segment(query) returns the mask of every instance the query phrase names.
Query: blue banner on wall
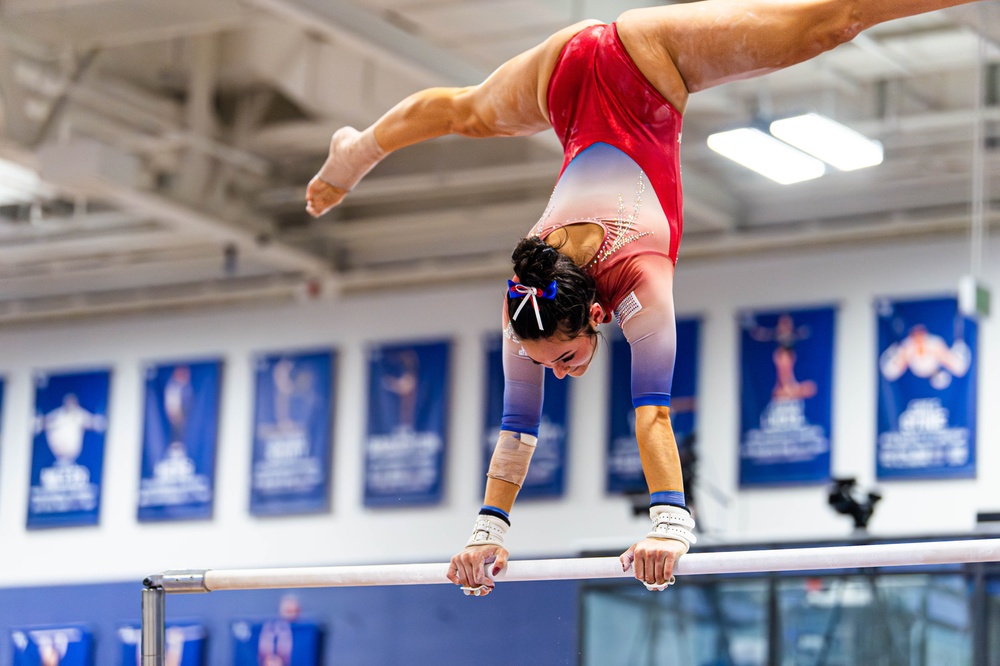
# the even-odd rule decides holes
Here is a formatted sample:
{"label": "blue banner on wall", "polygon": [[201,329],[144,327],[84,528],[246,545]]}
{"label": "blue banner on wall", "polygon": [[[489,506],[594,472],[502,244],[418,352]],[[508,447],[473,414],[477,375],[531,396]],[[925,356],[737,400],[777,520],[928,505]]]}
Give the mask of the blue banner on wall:
{"label": "blue banner on wall", "polygon": [[37,374],[35,378],[35,420],[27,524],[28,528],[85,525],[98,524],[110,376],[109,370],[58,375]]}
{"label": "blue banner on wall", "polygon": [[[568,431],[567,414],[569,381],[558,380],[552,372],[546,371],[544,382],[544,400],[537,444],[524,482],[518,494],[518,499],[561,497],[564,491]],[[485,477],[498,438],[503,409],[503,399],[504,387],[502,337],[498,335],[488,338],[486,351],[487,369],[486,402],[483,442],[483,472]]]}
{"label": "blue banner on wall", "polygon": [[[164,643],[164,663],[169,666],[204,666],[207,658],[207,629],[201,624],[167,623],[165,628]],[[141,651],[141,629],[139,625],[131,625],[118,628],[118,633],[121,646],[121,666],[143,666]]]}
{"label": "blue banner on wall", "polygon": [[13,666],[90,666],[93,662],[93,636],[88,627],[81,625],[68,625],[56,627],[19,628],[11,630],[11,639],[13,646]]}
{"label": "blue banner on wall", "polygon": [[[608,452],[607,457],[607,490],[611,493],[644,493],[648,491],[642,469],[635,429],[635,418],[631,390],[631,353],[629,344],[624,337],[617,335],[611,340],[611,378]],[[671,395],[671,422],[681,459],[693,457],[695,444],[697,377],[700,321],[691,319],[676,321],[676,356]]]}
{"label": "blue banner on wall", "polygon": [[322,631],[319,623],[299,620],[291,621],[276,619],[263,622],[236,621],[232,625],[234,656],[234,666],[320,666]]}
{"label": "blue banner on wall", "polygon": [[322,352],[277,354],[259,357],[256,366],[256,395],[250,509],[255,516],[318,512],[329,510],[330,482],[331,433],[335,355],[329,351]]}
{"label": "blue banner on wall", "polygon": [[218,424],[221,361],[212,361],[151,366],[146,369],[146,379],[143,452],[139,494],[138,518],[142,521],[211,518],[213,502],[213,485]]}
{"label": "blue banner on wall", "polygon": [[747,313],[741,317],[741,414],[740,487],[796,483],[826,482],[830,476],[830,440],[835,309],[830,308],[789,311]]}
{"label": "blue banner on wall", "polygon": [[366,506],[401,506],[435,503],[442,497],[448,403],[449,345],[446,341],[415,345],[382,346],[369,351],[369,398],[367,439],[365,445],[365,491],[364,502]]}
{"label": "blue banner on wall", "polygon": [[881,300],[876,303],[879,336],[877,477],[881,479],[934,478],[974,478],[976,473],[976,377],[977,321],[959,314],[955,297],[916,301]]}

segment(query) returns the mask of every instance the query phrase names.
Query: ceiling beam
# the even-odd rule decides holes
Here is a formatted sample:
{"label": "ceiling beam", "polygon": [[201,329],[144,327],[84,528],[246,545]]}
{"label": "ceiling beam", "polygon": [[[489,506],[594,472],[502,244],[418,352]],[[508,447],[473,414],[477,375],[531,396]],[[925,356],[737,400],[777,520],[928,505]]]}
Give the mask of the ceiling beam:
{"label": "ceiling beam", "polygon": [[38,239],[22,238],[15,241],[0,239],[0,251],[3,257],[4,270],[15,269],[21,264],[55,264],[68,260],[74,261],[80,258],[116,256],[154,248],[164,249],[197,244],[196,240],[160,225],[150,224],[141,224],[128,228],[97,230],[78,230],[52,236],[44,236]]}
{"label": "ceiling beam", "polygon": [[332,278],[333,267],[326,261],[305,251],[273,241],[265,223],[259,228],[239,226],[155,193],[137,189],[135,179],[140,169],[137,158],[95,141],[78,139],[68,143],[44,146],[39,152],[42,179],[69,191],[101,198],[144,218],[158,219],[179,230],[222,244],[229,244],[282,270],[295,270]]}
{"label": "ceiling beam", "polygon": [[[877,179],[858,172],[837,174],[824,179],[799,184],[793,189],[771,188],[772,196],[758,198],[754,204],[747,206],[745,223],[749,226],[760,226],[809,222],[822,219],[844,219],[889,213],[970,205],[972,192],[972,165],[970,156],[966,171],[946,171],[929,168],[922,174],[884,173]],[[987,187],[990,192],[1000,192],[1000,155],[987,161]]]}
{"label": "ceiling beam", "polygon": [[214,281],[203,281],[68,295],[0,301],[0,326],[16,326],[43,322],[151,312],[161,315],[168,310],[231,306],[249,303],[258,306],[267,302],[305,300],[311,292],[300,275],[272,275],[267,277],[231,278]]}
{"label": "ceiling beam", "polygon": [[36,133],[36,125],[30,122],[25,114],[25,95],[22,87],[17,81],[13,70],[14,62],[18,55],[1,40],[0,43],[0,137],[7,137],[22,145],[27,144]]}
{"label": "ceiling beam", "polygon": [[[860,220],[845,222],[841,226],[805,227],[792,230],[778,231],[765,228],[752,232],[743,231],[732,234],[697,236],[683,241],[680,255],[687,265],[695,261],[743,255],[758,255],[771,252],[786,252],[791,249],[798,251],[835,246],[855,246],[876,242],[898,242],[902,239],[941,236],[968,235],[970,222],[968,216],[959,214],[945,216],[921,217],[898,214],[882,221]],[[1000,228],[1000,211],[993,211],[987,218],[987,228]]]}
{"label": "ceiling beam", "polygon": [[[919,219],[900,217],[889,221],[860,223],[845,227],[813,228],[782,232],[764,231],[753,233],[710,234],[683,240],[680,256],[687,266],[699,261],[751,254],[757,256],[763,253],[792,249],[809,249],[877,242],[897,242],[901,239],[965,234],[968,230],[968,217],[960,215]],[[374,290],[414,288],[439,283],[452,283],[463,280],[498,280],[511,273],[509,254],[497,252],[475,256],[427,259],[392,266],[362,267],[343,274],[339,285],[341,293],[347,294]],[[994,211],[988,217],[988,228],[1000,229],[1000,211]]]}
{"label": "ceiling beam", "polygon": [[391,59],[392,65],[408,71],[415,71],[424,76],[430,75],[444,84],[464,86],[480,83],[489,73],[467,64],[450,52],[412,34],[347,0],[244,0],[247,4],[299,25],[307,32],[326,34],[335,40],[350,44],[368,56],[378,60]]}
{"label": "ceiling beam", "polygon": [[946,10],[951,17],[988,41],[995,47],[1000,47],[1000,2],[982,2],[951,8]]}
{"label": "ceiling beam", "polygon": [[[472,194],[501,193],[518,189],[518,197],[524,199],[524,190],[537,189],[546,200],[554,185],[560,168],[560,158],[550,160],[536,160],[520,163],[457,169],[446,169],[385,176],[370,176],[360,182],[341,205],[340,210],[349,217],[351,209],[376,204],[396,203],[402,208],[412,201],[441,200],[443,205],[450,199]],[[704,224],[716,229],[731,228],[735,222],[738,205],[717,180],[693,170],[685,170],[684,177],[685,188],[684,199],[686,212]],[[256,203],[267,208],[278,209],[303,209],[305,186],[283,186],[261,192]]]}

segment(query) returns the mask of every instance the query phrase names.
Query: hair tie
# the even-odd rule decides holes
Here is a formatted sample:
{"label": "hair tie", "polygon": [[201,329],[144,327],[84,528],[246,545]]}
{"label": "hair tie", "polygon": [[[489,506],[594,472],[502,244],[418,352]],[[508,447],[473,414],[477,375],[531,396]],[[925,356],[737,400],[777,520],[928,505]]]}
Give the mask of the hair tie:
{"label": "hair tie", "polygon": [[516,320],[525,304],[530,300],[533,306],[539,330],[544,330],[541,317],[540,310],[537,299],[542,298],[554,300],[557,293],[557,283],[554,279],[544,290],[508,280],[508,294],[510,298],[520,298],[524,299],[518,307],[513,315],[512,320]]}

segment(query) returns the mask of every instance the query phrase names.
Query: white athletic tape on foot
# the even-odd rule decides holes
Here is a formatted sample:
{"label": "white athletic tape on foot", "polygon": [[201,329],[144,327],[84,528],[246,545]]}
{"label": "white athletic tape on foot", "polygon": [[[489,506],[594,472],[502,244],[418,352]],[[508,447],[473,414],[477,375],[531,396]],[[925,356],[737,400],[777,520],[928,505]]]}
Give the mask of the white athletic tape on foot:
{"label": "white athletic tape on foot", "polygon": [[331,153],[318,173],[316,177],[335,187],[349,191],[380,161],[385,157],[386,153],[376,141],[372,127],[360,132],[351,127],[344,127],[336,131],[331,140]]}

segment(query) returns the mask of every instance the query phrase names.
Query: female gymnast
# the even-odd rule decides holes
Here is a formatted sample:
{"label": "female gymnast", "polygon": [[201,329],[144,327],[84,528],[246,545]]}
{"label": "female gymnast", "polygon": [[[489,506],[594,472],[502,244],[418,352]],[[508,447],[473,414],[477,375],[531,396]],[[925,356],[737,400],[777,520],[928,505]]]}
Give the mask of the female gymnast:
{"label": "female gymnast", "polygon": [[552,127],[565,148],[562,170],[545,212],[513,252],[514,279],[509,281],[503,314],[505,391],[502,430],[489,467],[485,499],[466,547],[453,558],[448,578],[472,595],[488,594],[510,555],[503,545],[509,515],[534,449],[540,419],[544,368],[550,368],[559,377],[583,375],[592,360],[598,341],[595,327],[616,316],[632,351],[632,392],[639,449],[651,499],[652,529],[621,556],[622,566],[652,590],[671,584],[674,565],[695,540],[693,519],[685,507],[680,463],[670,421],[670,394],[675,340],[672,283],[682,226],[682,198],[678,155],[682,116],[691,92],[774,71],[812,58],[885,21],[967,3],[974,0],[707,0],[626,11],[610,26],[590,19],[559,31],[540,44],[505,63],[479,85],[462,88],[432,88],[407,97],[364,131],[344,127],[333,134],[326,162],[307,187],[307,211],[317,217],[336,205],[378,161],[392,151],[446,134],[480,137],[530,135]]}

